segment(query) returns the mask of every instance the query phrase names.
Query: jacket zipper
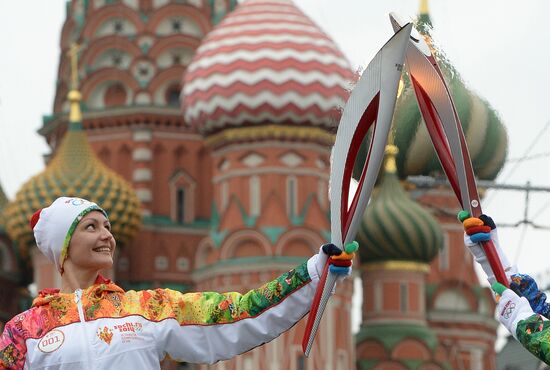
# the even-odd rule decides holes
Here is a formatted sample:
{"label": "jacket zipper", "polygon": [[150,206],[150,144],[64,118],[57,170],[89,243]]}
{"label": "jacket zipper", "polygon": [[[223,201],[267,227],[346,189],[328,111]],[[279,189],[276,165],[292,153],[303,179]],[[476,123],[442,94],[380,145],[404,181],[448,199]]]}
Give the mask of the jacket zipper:
{"label": "jacket zipper", "polygon": [[76,289],[75,292],[75,302],[77,306],[79,317],[81,324],[82,329],[81,332],[82,343],[83,347],[82,350],[86,353],[85,364],[85,369],[91,369],[90,365],[91,365],[90,343],[87,342],[87,334],[85,324],[86,322],[83,310],[82,301],[82,289]]}

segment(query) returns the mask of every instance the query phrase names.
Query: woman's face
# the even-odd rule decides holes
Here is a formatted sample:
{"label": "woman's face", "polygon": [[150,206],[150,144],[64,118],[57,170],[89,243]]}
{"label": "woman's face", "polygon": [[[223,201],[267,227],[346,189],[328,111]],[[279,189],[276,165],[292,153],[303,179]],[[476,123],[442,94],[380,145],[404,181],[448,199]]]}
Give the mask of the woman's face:
{"label": "woman's face", "polygon": [[107,218],[100,211],[92,211],[83,217],[77,226],[72,236],[68,250],[68,258],[75,267],[86,269],[93,269],[100,270],[110,268],[113,264],[113,257],[116,245],[116,241],[111,233],[111,226]]}

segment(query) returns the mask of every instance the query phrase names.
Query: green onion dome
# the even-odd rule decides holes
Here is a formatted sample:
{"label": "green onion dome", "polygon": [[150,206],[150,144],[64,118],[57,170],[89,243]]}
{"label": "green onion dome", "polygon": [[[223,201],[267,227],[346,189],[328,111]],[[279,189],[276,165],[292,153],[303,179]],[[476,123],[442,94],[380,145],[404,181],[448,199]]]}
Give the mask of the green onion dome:
{"label": "green onion dome", "polygon": [[360,250],[362,263],[390,260],[403,260],[429,263],[438,252],[443,243],[443,233],[438,223],[433,216],[416,202],[412,200],[402,187],[397,176],[395,159],[398,149],[392,145],[386,147],[386,158],[385,169],[379,184],[374,190],[373,195],[364,215],[356,238],[361,246]]}
{"label": "green onion dome", "polygon": [[[495,178],[504,165],[508,144],[506,131],[496,111],[491,107],[489,103],[467,88],[456,70],[441,51],[436,48],[431,47],[448,84],[462,124],[476,176],[482,179],[491,180]],[[421,175],[431,176],[443,173],[419,110],[414,92],[408,80],[408,76],[404,76],[405,88],[397,102],[394,116],[395,138],[395,144],[399,149],[397,164],[399,177],[404,178],[408,176]],[[433,45],[430,35],[431,23],[426,7],[425,12],[421,11],[417,24],[417,28],[425,37],[428,44]]]}
{"label": "green onion dome", "polygon": [[64,138],[53,158],[43,172],[33,177],[24,184],[16,194],[15,200],[8,204],[5,209],[6,229],[11,239],[17,242],[22,257],[29,263],[29,250],[34,244],[33,233],[29,225],[29,220],[35,211],[50,205],[58,196],[72,196],[81,197],[95,202],[107,211],[112,225],[113,234],[119,244],[127,244],[134,236],[141,222],[141,214],[139,201],[131,185],[101,162],[95,154],[89,144],[82,128],[79,103],[80,99],[80,92],[73,90],[68,94],[71,101],[71,108],[69,128]]}

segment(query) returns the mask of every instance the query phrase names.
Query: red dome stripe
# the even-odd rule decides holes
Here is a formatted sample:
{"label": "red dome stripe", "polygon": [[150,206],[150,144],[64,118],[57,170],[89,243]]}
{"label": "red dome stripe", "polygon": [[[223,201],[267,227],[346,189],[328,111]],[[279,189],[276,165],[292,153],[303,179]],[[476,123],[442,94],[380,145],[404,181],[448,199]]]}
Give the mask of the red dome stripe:
{"label": "red dome stripe", "polygon": [[219,38],[215,40],[212,39],[207,42],[202,44],[197,50],[196,58],[198,58],[205,53],[212,51],[214,49],[225,47],[234,47],[240,45],[255,45],[263,43],[268,43],[279,44],[283,43],[296,44],[302,44],[309,45],[313,47],[329,47],[339,51],[338,47],[332,41],[327,38],[312,37],[301,35],[290,35],[283,33],[275,35],[271,34],[265,34],[250,36],[245,35],[229,38]]}
{"label": "red dome stripe", "polygon": [[299,37],[302,36],[323,39],[331,41],[327,36],[317,31],[291,30],[286,30],[282,29],[276,30],[269,30],[269,33],[265,30],[259,29],[247,30],[241,30],[243,31],[235,35],[234,33],[228,34],[221,33],[217,34],[209,34],[202,44],[202,45],[206,45],[211,42],[222,40],[232,39],[238,37],[247,36],[284,35],[295,36]]}
{"label": "red dome stripe", "polygon": [[329,75],[324,74],[318,71],[303,72],[294,70],[286,70],[278,72],[267,69],[262,70],[250,72],[242,70],[235,71],[227,75],[217,74],[204,78],[198,78],[191,81],[184,85],[184,92],[188,95],[195,91],[204,91],[216,86],[227,87],[239,81],[243,81],[247,85],[254,85],[263,80],[267,80],[274,81],[281,85],[289,81],[295,80],[302,85],[308,85],[316,81],[318,81],[327,87],[336,86],[346,89],[349,83],[339,75],[334,73]]}
{"label": "red dome stripe", "polygon": [[211,76],[213,74],[221,74],[226,75],[233,72],[237,69],[251,72],[265,69],[270,69],[277,72],[289,69],[306,72],[309,72],[315,70],[328,74],[338,74],[347,79],[351,77],[352,75],[351,71],[334,64],[325,64],[314,61],[304,63],[304,62],[293,59],[287,59],[277,62],[266,58],[255,61],[248,62],[244,61],[236,61],[232,63],[224,65],[218,65],[207,68],[202,68],[187,72],[187,79],[204,78]]}
{"label": "red dome stripe", "polygon": [[277,43],[265,42],[267,43],[257,44],[250,43],[238,45],[226,46],[213,50],[199,54],[197,58],[205,58],[220,54],[228,54],[234,52],[239,52],[244,50],[253,51],[261,50],[266,47],[272,50],[286,50],[288,49],[298,51],[311,51],[313,50],[323,54],[330,53],[340,57],[341,59],[346,60],[344,56],[337,50],[330,46],[313,46],[305,44],[290,43],[286,42],[282,43]]}
{"label": "red dome stripe", "polygon": [[229,99],[218,97],[207,102],[202,102],[196,103],[191,107],[187,107],[187,115],[190,120],[202,114],[207,114],[211,117],[215,117],[215,112],[219,111],[223,111],[237,115],[239,111],[238,107],[243,106],[250,110],[267,104],[274,109],[280,109],[290,105],[294,106],[306,113],[311,107],[315,107],[321,111],[327,112],[332,110],[333,108],[343,106],[345,102],[339,97],[334,97],[327,99],[317,94],[310,94],[306,96],[300,96],[294,92],[276,95],[269,92],[264,91],[254,96],[250,96],[240,93],[233,96]]}
{"label": "red dome stripe", "polygon": [[293,124],[300,123],[310,125],[312,121],[321,120],[317,125],[322,126],[332,126],[338,123],[341,112],[336,108],[329,112],[320,109],[314,106],[309,107],[306,112],[302,108],[290,105],[277,109],[273,108],[269,103],[266,103],[253,109],[245,106],[238,107],[234,110],[238,113],[224,111],[220,109],[210,114],[200,117],[200,121],[207,121],[206,125],[210,128],[218,127],[214,122],[233,123],[252,123],[257,118],[261,118],[261,124],[284,123]]}
{"label": "red dome stripe", "polygon": [[303,63],[310,63],[316,61],[325,65],[336,65],[342,68],[349,68],[349,62],[346,60],[336,55],[327,53],[320,53],[315,50],[303,51],[302,52],[286,48],[288,49],[276,50],[265,49],[252,51],[244,50],[237,52],[225,54],[218,54],[214,56],[198,60],[188,66],[187,70],[191,72],[198,69],[206,69],[215,67],[217,65],[226,65],[239,62],[241,60],[245,62],[253,62],[264,59],[270,59],[277,63],[281,63],[287,60],[297,60]]}
{"label": "red dome stripe", "polygon": [[331,87],[327,87],[318,82],[310,85],[301,85],[294,81],[285,83],[284,85],[277,85],[276,83],[269,81],[262,81],[262,82],[252,86],[239,82],[227,87],[215,86],[205,91],[197,91],[193,93],[193,97],[188,100],[189,104],[199,101],[206,101],[216,96],[229,97],[237,92],[246,91],[252,96],[266,89],[268,89],[275,94],[282,93],[291,90],[305,96],[313,90],[317,90],[317,93],[327,98],[338,96],[346,99],[349,93],[344,89],[339,86]]}
{"label": "red dome stripe", "polygon": [[245,34],[248,32],[256,32],[260,31],[264,33],[270,33],[280,31],[290,31],[317,34],[320,31],[313,25],[305,25],[288,22],[282,23],[284,22],[268,23],[264,22],[262,23],[235,26],[231,26],[215,29],[209,34],[214,35],[223,34],[227,36],[237,34]]}

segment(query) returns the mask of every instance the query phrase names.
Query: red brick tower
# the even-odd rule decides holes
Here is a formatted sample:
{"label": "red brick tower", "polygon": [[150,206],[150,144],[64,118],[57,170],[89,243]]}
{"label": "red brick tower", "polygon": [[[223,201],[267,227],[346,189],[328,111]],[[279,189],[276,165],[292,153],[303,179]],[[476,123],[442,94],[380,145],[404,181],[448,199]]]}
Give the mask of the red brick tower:
{"label": "red brick tower", "polygon": [[[210,153],[214,204],[209,237],[202,240],[197,250],[196,269],[193,274],[199,290],[232,290],[243,291],[253,288],[291,268],[318,251],[319,246],[326,242],[330,228],[328,221],[328,180],[330,149],[339,114],[337,109],[345,103],[351,74],[348,62],[330,39],[289,0],[258,0],[245,2],[223,20],[203,41],[187,70],[183,91],[185,121],[200,130]],[[305,360],[300,345],[306,320],[275,341],[229,361],[215,365],[209,369],[235,370],[240,369],[350,369],[354,363],[350,316],[352,284],[348,282],[341,287],[329,306],[311,357]]]}

